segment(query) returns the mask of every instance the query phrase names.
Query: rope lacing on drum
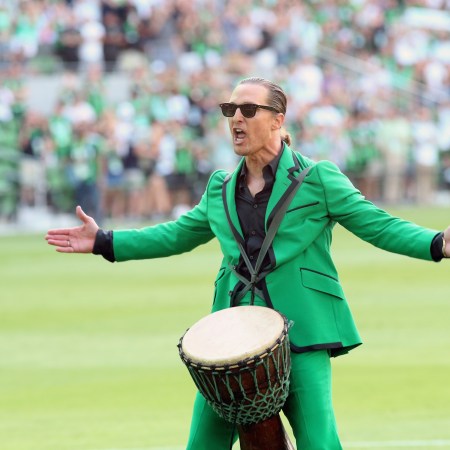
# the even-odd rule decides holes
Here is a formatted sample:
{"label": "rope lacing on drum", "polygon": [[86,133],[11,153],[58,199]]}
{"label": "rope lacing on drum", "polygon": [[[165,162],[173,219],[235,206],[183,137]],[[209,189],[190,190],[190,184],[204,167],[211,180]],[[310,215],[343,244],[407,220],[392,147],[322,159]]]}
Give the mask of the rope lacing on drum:
{"label": "rope lacing on drum", "polygon": [[[286,401],[289,389],[290,357],[289,340],[288,336],[289,324],[284,316],[284,326],[282,334],[271,347],[254,356],[232,364],[227,364],[222,366],[214,365],[197,364],[185,355],[179,345],[180,356],[185,363],[196,386],[214,410],[227,421],[241,425],[248,425],[260,422],[278,413]],[[251,386],[247,385],[250,377],[252,381]]]}

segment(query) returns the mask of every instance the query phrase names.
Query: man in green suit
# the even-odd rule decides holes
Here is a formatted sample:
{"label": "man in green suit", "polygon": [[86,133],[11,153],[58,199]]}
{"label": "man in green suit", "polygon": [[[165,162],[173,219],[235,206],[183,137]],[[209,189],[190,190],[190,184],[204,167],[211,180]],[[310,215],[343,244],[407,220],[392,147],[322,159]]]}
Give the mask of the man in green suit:
{"label": "man in green suit", "polygon": [[[227,117],[235,154],[243,156],[236,170],[230,175],[221,170],[213,172],[200,203],[177,220],[138,230],[104,231],[77,206],[77,214],[83,224],[79,227],[49,231],[45,239],[61,253],[98,253],[111,261],[120,261],[164,257],[192,250],[216,237],[223,251],[223,261],[216,279],[212,311],[239,305],[254,304],[277,309],[295,323],[290,331],[292,362],[289,394],[283,410],[290,423],[299,449],[337,450],[342,448],[338,437],[331,397],[331,376],[330,357],[345,354],[361,342],[330,254],[332,229],[337,222],[362,239],[384,250],[430,261],[438,261],[450,254],[450,226],[443,232],[427,229],[392,216],[366,200],[333,163],[326,161],[315,162],[290,149],[290,138],[283,128],[286,110],[286,96],[280,87],[266,79],[250,78],[240,82],[233,92],[229,102],[221,104],[222,113]],[[197,393],[188,445],[189,450],[226,450],[237,437],[234,426],[217,416],[201,395]],[[273,238],[267,246],[264,240],[269,234]]]}

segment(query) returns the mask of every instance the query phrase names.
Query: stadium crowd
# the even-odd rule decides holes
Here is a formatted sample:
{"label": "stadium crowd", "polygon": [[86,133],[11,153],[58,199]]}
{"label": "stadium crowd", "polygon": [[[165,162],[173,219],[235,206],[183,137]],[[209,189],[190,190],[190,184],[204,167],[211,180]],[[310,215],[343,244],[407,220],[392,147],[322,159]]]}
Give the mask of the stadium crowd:
{"label": "stadium crowd", "polygon": [[[448,0],[401,1],[397,0],[227,0],[21,0],[16,2],[0,1],[0,220],[13,220],[20,205],[46,204],[56,212],[72,211],[77,203],[98,220],[129,218],[157,220],[174,216],[198,201],[210,173],[217,167],[233,169],[235,162],[225,120],[219,115],[218,102],[228,99],[230,86],[239,78],[254,75],[270,78],[284,87],[289,96],[287,127],[293,137],[294,147],[313,159],[331,159],[344,171],[370,200],[390,203],[433,203],[437,189],[450,189],[450,17]],[[59,72],[62,82],[50,114],[29,108],[24,79],[32,77],[39,64]],[[121,73],[130,81],[126,100],[114,104],[105,92],[104,80],[111,74]]]}

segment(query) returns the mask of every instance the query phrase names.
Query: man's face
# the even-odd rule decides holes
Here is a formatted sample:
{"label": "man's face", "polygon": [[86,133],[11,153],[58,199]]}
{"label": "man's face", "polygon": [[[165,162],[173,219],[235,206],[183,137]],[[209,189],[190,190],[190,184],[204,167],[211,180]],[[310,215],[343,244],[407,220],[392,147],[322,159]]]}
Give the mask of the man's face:
{"label": "man's face", "polygon": [[[248,118],[244,117],[239,107],[233,117],[228,118],[229,127],[231,133],[234,151],[237,155],[244,156],[251,156],[262,150],[269,148],[278,139],[276,133],[280,127],[279,119],[280,114],[275,114],[271,111],[258,108],[254,117]],[[243,84],[236,87],[231,96],[229,102],[239,105],[247,103],[270,106],[267,99],[268,95],[267,88],[261,85],[255,84]]]}

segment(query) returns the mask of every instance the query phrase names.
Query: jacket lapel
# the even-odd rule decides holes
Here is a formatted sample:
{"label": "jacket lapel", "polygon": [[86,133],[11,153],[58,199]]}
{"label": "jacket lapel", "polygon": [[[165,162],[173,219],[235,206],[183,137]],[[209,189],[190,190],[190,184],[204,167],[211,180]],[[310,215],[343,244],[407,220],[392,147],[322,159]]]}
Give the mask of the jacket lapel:
{"label": "jacket lapel", "polygon": [[226,181],[223,202],[224,200],[224,206],[228,220],[231,221],[230,225],[235,236],[237,239],[239,237],[242,243],[244,239],[238,216],[237,211],[235,199],[235,192],[237,180],[238,178],[244,162],[244,158],[242,158],[237,167]]}
{"label": "jacket lapel", "polygon": [[280,204],[280,202],[295,186],[298,182],[295,177],[296,174],[300,169],[299,163],[292,150],[284,144],[284,149],[277,168],[275,181],[271,195],[268,203],[265,220],[266,232],[269,225]]}

